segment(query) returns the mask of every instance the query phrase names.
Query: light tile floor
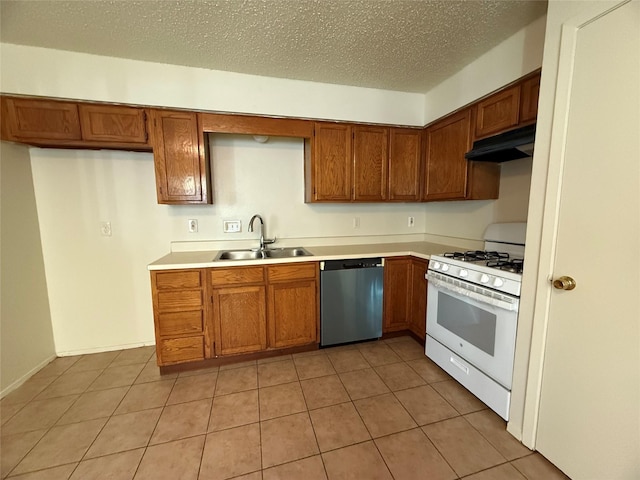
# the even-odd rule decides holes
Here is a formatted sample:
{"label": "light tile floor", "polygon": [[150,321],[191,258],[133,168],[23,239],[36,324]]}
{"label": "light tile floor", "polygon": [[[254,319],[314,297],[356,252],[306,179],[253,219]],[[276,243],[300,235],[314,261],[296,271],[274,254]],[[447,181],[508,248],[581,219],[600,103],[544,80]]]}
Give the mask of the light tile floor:
{"label": "light tile floor", "polygon": [[169,479],[173,480],[222,479],[266,480],[285,479],[419,479],[528,480],[566,478],[549,461],[525,448],[505,431],[505,423],[427,358],[419,344],[409,336],[201,370],[160,376],[152,347],[56,359],[1,402],[1,477],[26,480]]}

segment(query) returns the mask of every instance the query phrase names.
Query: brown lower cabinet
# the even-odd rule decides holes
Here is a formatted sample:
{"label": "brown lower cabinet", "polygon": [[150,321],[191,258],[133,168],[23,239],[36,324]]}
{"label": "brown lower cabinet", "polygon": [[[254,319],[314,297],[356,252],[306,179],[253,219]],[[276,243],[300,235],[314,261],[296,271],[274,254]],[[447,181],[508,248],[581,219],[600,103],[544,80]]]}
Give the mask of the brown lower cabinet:
{"label": "brown lower cabinet", "polygon": [[425,277],[429,261],[411,257],[385,258],[384,285],[384,309],[383,332],[388,333],[403,330],[409,330],[422,339],[425,339],[426,327],[427,281]]}
{"label": "brown lower cabinet", "polygon": [[318,342],[319,335],[318,286],[319,265],[315,261],[282,265],[158,271],[151,272],[158,365],[165,366],[223,356],[236,355],[314,344]]}

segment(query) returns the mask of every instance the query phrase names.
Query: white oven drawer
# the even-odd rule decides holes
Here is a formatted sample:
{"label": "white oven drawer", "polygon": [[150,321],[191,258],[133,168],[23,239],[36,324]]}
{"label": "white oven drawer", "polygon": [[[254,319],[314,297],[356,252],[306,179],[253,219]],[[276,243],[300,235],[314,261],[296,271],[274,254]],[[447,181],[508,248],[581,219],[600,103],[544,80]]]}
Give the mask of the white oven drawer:
{"label": "white oven drawer", "polygon": [[505,388],[443,345],[428,335],[426,339],[425,351],[426,355],[456,380],[504,419],[508,420],[510,401],[510,391]]}

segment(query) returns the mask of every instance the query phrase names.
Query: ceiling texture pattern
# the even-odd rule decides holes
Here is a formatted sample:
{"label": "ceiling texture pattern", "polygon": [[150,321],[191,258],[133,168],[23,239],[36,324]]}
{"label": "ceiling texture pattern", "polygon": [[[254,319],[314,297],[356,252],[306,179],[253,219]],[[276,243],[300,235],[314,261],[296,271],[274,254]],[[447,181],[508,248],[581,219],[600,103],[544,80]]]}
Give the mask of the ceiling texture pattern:
{"label": "ceiling texture pattern", "polygon": [[0,0],[0,41],[7,43],[258,75],[411,92],[426,92],[546,12],[547,1],[513,0],[222,0],[181,1],[169,0],[90,0],[76,1]]}

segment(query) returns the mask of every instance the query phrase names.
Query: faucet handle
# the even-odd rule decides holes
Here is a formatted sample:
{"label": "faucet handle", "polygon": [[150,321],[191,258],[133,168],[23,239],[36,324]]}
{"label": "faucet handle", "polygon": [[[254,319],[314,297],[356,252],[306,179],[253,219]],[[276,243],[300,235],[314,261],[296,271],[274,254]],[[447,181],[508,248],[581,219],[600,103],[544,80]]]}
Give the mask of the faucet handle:
{"label": "faucet handle", "polygon": [[272,244],[276,242],[277,238],[275,235],[272,239],[264,239],[263,242],[265,244]]}

